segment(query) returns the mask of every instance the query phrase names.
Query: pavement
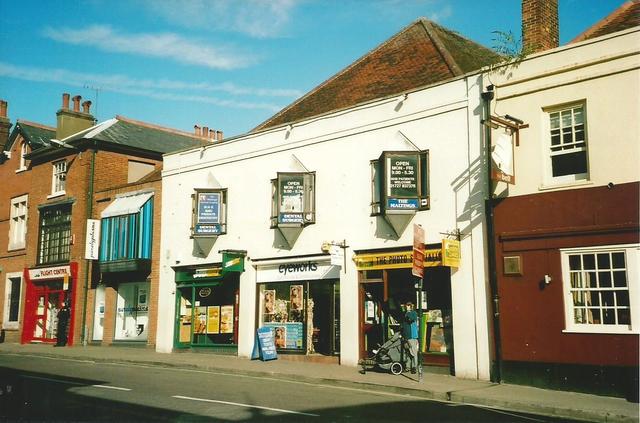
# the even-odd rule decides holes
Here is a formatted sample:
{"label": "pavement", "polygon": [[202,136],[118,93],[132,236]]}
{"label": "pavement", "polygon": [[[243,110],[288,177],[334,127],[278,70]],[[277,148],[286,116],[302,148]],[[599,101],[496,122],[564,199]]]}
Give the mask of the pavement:
{"label": "pavement", "polygon": [[2,363],[2,355],[11,354],[102,362],[111,362],[205,370],[261,377],[267,377],[374,391],[390,392],[462,404],[484,406],[505,410],[531,413],[541,415],[594,422],[639,422],[639,404],[618,398],[543,389],[519,385],[497,384],[484,381],[464,379],[442,374],[426,373],[422,381],[418,381],[417,375],[407,374],[395,376],[387,373],[369,371],[363,374],[360,368],[330,364],[280,359],[265,362],[232,356],[197,352],[156,353],[153,349],[119,346],[79,346],[55,348],[51,345],[36,344],[0,343],[0,367]]}

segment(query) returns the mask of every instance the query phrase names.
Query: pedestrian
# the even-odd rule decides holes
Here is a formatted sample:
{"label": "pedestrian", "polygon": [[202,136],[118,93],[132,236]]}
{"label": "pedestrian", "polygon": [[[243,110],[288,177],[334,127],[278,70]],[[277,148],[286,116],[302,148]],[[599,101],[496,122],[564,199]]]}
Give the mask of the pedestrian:
{"label": "pedestrian", "polygon": [[419,347],[418,338],[418,323],[417,325],[418,316],[412,303],[409,302],[405,304],[406,311],[404,315],[404,319],[402,327],[402,334],[408,345],[411,358],[411,373],[415,374],[418,367],[418,351]]}
{"label": "pedestrian", "polygon": [[67,333],[70,316],[70,309],[65,301],[62,308],[58,312],[57,319],[58,317],[57,326],[57,341],[55,346],[66,346],[68,337]]}

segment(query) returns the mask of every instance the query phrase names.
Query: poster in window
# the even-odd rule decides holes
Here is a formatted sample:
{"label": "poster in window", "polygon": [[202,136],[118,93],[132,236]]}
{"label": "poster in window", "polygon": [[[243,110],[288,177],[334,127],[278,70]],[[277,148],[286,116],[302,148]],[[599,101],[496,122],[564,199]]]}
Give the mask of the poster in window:
{"label": "poster in window", "polygon": [[220,306],[207,306],[207,334],[218,334],[220,331]]}
{"label": "poster in window", "polygon": [[220,208],[221,200],[220,202],[221,193],[217,192],[200,192],[198,194],[197,223],[220,223]]}
{"label": "poster in window", "polygon": [[279,214],[279,223],[302,223],[304,208],[303,204],[304,192],[304,176],[301,174],[283,175],[279,177]]}
{"label": "poster in window", "polygon": [[396,154],[387,156],[387,192],[389,197],[418,197],[418,154]]}
{"label": "poster in window", "polygon": [[220,313],[220,333],[233,333],[233,328],[234,324],[233,319],[233,315],[234,305],[225,305],[221,306]]}
{"label": "poster in window", "polygon": [[303,285],[290,285],[290,304],[291,310],[296,311],[301,311],[303,308]]}
{"label": "poster in window", "polygon": [[434,324],[431,329],[431,332],[429,342],[429,352],[447,352],[446,345],[444,337],[444,332],[443,328],[441,324]]}
{"label": "poster in window", "polygon": [[206,333],[207,325],[207,307],[202,306],[200,307],[196,307],[196,324],[194,332],[196,334],[202,334]]}
{"label": "poster in window", "polygon": [[264,314],[273,314],[275,311],[275,290],[265,290],[263,293],[264,306],[263,309]]}
{"label": "poster in window", "polygon": [[278,326],[274,328],[275,336],[275,344],[276,348],[285,348],[286,346],[286,327],[284,326]]}

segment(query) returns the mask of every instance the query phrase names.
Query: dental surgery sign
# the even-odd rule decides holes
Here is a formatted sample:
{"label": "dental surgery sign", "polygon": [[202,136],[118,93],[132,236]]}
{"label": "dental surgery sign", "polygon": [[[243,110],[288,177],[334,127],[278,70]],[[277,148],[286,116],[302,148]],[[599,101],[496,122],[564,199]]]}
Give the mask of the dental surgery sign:
{"label": "dental surgery sign", "polygon": [[403,213],[416,211],[420,208],[419,189],[419,174],[420,158],[419,153],[407,152],[385,152],[385,187],[386,195],[384,207],[387,213]]}
{"label": "dental surgery sign", "polygon": [[195,216],[193,228],[193,236],[216,236],[223,233],[223,204],[224,200],[223,191],[197,191],[195,201]]}
{"label": "dental surgery sign", "polygon": [[288,174],[280,173],[278,179],[279,201],[279,206],[278,223],[285,224],[293,223],[294,224],[300,224],[304,223],[304,196],[305,192],[304,179],[304,174],[300,173],[294,173]]}

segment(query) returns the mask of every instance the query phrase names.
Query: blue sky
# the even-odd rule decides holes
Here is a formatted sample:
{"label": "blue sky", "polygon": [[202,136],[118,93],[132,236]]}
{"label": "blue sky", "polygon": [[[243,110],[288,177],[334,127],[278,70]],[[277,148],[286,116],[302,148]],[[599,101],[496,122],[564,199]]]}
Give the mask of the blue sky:
{"label": "blue sky", "polygon": [[[222,130],[228,136],[245,133],[421,16],[426,17],[488,47],[493,47],[494,31],[509,31],[520,38],[520,0],[125,0],[78,0],[74,1],[0,0],[0,99],[8,100],[10,120],[22,119],[54,126],[63,91],[93,101],[92,111],[101,122],[118,115],[191,132],[194,124]],[[559,0],[560,42],[564,44],[622,4],[624,0]]]}

